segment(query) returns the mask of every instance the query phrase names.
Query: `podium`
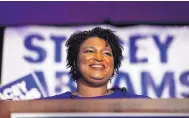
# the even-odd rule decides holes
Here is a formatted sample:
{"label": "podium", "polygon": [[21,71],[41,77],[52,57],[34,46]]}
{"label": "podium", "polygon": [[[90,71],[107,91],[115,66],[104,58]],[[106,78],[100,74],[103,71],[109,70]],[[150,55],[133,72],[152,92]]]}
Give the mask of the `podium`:
{"label": "podium", "polygon": [[185,115],[189,117],[189,99],[66,99],[62,100],[58,99],[60,100],[39,100],[17,101],[0,101],[0,118],[10,118],[12,113],[63,113],[61,114],[68,113],[117,113],[121,114],[122,113],[148,113],[152,114],[163,113],[176,114]]}

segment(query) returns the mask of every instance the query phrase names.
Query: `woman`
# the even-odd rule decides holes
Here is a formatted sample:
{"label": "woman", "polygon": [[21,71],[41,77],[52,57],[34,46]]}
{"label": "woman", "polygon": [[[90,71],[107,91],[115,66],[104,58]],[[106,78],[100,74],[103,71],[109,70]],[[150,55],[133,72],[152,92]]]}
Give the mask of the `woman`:
{"label": "woman", "polygon": [[127,92],[125,88],[121,89],[117,88],[111,89],[107,89],[107,85],[110,80],[111,82],[111,78],[118,73],[118,70],[121,65],[122,53],[122,47],[119,43],[118,38],[111,30],[98,27],[88,31],[82,31],[74,33],[68,40],[66,44],[67,50],[67,67],[70,68],[70,74],[72,75],[72,79],[77,82],[77,90],[73,92],[67,92],[59,95],[48,97],[49,98],[74,98],[72,99],[81,98],[147,98],[147,96],[138,95]]}

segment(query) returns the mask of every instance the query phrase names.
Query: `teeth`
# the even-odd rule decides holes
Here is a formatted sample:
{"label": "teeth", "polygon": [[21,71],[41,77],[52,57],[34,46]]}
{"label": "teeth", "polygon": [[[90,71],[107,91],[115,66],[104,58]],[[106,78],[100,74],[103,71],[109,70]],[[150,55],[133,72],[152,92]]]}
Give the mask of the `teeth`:
{"label": "teeth", "polygon": [[101,65],[92,65],[92,67],[104,67]]}

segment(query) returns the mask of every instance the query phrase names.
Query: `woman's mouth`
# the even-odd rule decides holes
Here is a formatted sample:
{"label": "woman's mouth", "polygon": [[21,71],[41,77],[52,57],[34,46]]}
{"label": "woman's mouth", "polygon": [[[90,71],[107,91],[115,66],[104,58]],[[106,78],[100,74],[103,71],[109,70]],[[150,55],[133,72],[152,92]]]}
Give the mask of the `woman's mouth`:
{"label": "woman's mouth", "polygon": [[104,65],[98,64],[92,64],[89,66],[93,69],[98,70],[102,70],[106,67]]}

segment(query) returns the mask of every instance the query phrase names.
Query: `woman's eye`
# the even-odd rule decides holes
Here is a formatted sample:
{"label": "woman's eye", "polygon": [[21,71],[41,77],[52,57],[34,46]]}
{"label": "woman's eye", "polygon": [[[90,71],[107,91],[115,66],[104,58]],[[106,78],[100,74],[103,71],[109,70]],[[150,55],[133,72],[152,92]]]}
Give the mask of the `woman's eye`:
{"label": "woman's eye", "polygon": [[108,52],[105,52],[106,55],[111,56],[112,56],[112,53]]}
{"label": "woman's eye", "polygon": [[85,51],[85,53],[92,53],[94,51],[90,50],[86,50],[88,51]]}

